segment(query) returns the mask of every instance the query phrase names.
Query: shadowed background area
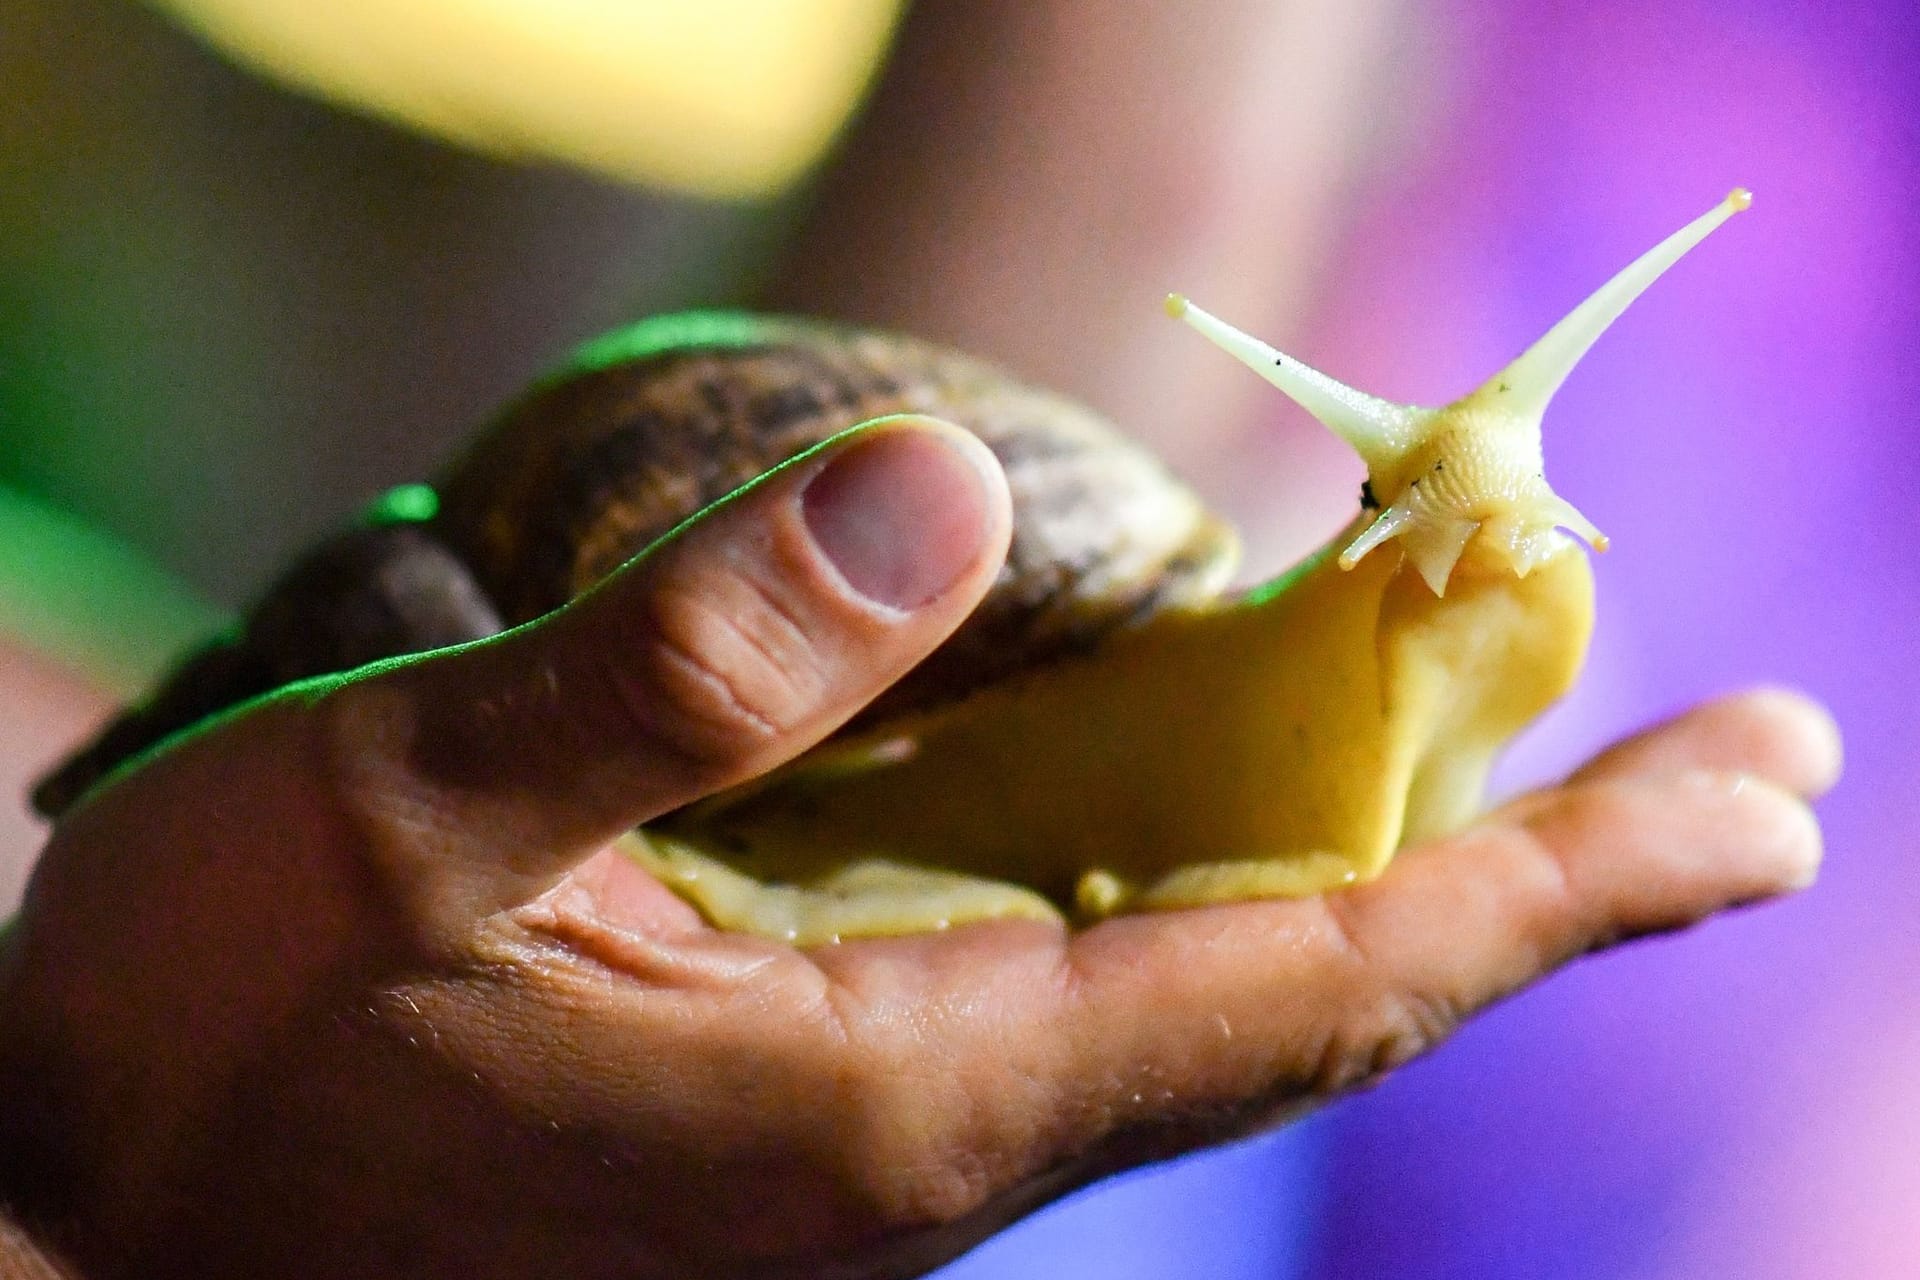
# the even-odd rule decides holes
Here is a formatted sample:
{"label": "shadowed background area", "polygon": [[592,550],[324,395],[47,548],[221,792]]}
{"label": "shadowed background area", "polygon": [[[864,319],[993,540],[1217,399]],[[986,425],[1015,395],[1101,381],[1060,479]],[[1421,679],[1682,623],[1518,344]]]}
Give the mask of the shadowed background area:
{"label": "shadowed background area", "polygon": [[[1008,1232],[942,1276],[1478,1277],[1909,1276],[1920,1272],[1920,926],[1920,751],[1911,674],[1920,668],[1920,561],[1904,543],[1916,458],[1920,272],[1911,212],[1920,196],[1920,23],[1909,4],[1627,0],[1609,5],[1476,0],[1451,6],[1384,6],[1346,140],[1357,159],[1290,179],[1331,190],[1329,225],[1275,219],[1312,260],[1267,336],[1337,377],[1391,398],[1437,402],[1475,385],[1623,263],[1737,184],[1754,188],[1756,205],[1647,294],[1583,363],[1548,414],[1546,449],[1555,485],[1609,533],[1593,659],[1575,695],[1525,740],[1505,771],[1508,787],[1558,774],[1603,741],[1706,695],[1758,682],[1798,684],[1830,702],[1850,739],[1848,779],[1822,807],[1831,852],[1822,884],[1804,897],[1581,967],[1501,1007],[1380,1088],[1282,1133],[1096,1187]],[[100,623],[180,640],[239,604],[298,546],[390,484],[414,478],[568,343],[639,311],[754,295],[805,199],[709,204],[474,157],[249,81],[146,11],[106,3],[0,0],[0,486],[124,539],[191,587]],[[1250,529],[1254,566],[1271,569],[1329,532],[1349,506],[1360,468],[1318,426],[1254,386],[1246,422],[1134,421]],[[136,682],[146,659],[30,626],[109,691]],[[87,576],[73,567],[0,520],[0,579]],[[1040,292],[1027,326],[1075,328],[1075,300]],[[1175,280],[1120,281],[1148,310]],[[1252,137],[1232,163],[1264,163]],[[1099,9],[1122,31],[1129,7]],[[49,736],[78,731],[49,712]]]}

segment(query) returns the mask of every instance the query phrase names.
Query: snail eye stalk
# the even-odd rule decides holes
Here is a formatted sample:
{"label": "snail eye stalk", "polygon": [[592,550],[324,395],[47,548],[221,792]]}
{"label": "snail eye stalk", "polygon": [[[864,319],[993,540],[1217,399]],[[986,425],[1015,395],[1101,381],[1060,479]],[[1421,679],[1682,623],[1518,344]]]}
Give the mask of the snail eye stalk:
{"label": "snail eye stalk", "polygon": [[1167,314],[1184,322],[1273,384],[1359,453],[1372,472],[1378,462],[1384,463],[1401,454],[1421,435],[1421,421],[1430,411],[1391,402],[1350,387],[1226,323],[1177,293],[1166,297]]}
{"label": "snail eye stalk", "polygon": [[1646,252],[1604,284],[1477,392],[1477,396],[1500,394],[1509,413],[1539,421],[1554,394],[1601,334],[1658,278],[1734,214],[1751,207],[1752,192],[1738,187],[1714,207]]}

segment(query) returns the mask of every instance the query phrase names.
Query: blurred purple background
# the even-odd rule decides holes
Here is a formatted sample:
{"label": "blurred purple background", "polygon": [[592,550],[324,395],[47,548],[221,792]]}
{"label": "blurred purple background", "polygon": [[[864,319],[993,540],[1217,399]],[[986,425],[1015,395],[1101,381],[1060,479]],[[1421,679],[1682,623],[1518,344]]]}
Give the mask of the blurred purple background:
{"label": "blurred purple background", "polygon": [[[1034,1218],[941,1273],[945,1277],[1599,1278],[1920,1277],[1920,699],[1920,555],[1911,550],[1919,342],[1920,19],[1911,0],[1619,0],[1407,2],[1420,79],[1380,93],[1411,116],[1382,124],[1384,158],[1346,199],[1356,215],[1317,313],[1295,326],[1294,354],[1380,395],[1438,402],[1495,370],[1615,269],[1740,184],[1757,201],[1637,303],[1573,376],[1546,420],[1554,485],[1609,533],[1593,659],[1575,695],[1515,753],[1507,785],[1556,775],[1604,741],[1707,695],[1762,681],[1801,685],[1830,702],[1849,738],[1849,774],[1822,809],[1831,848],[1823,882],[1803,897],[1583,965],[1477,1020],[1442,1051],[1289,1131],[1108,1183]],[[0,476],[120,533],[231,606],[286,554],[381,483],[416,474],[565,341],[623,317],[636,297],[659,308],[736,292],[768,218],[634,197],[567,177],[495,167],[252,86],[133,5],[0,0],[0,290]],[[1274,450],[1348,488],[1351,460],[1274,396]],[[187,90],[172,114],[146,105],[159,86]],[[358,438],[335,420],[351,396],[361,417]],[[330,240],[348,222],[375,234]]]}
{"label": "blurred purple background", "polygon": [[1822,882],[1805,896],[1582,965],[1473,1022],[1443,1050],[1298,1129],[1088,1193],[943,1274],[1089,1276],[1514,1278],[1920,1276],[1920,562],[1910,529],[1920,466],[1920,236],[1920,15],[1910,3],[1552,3],[1482,0],[1433,17],[1443,79],[1411,156],[1363,196],[1339,279],[1298,355],[1369,391],[1422,402],[1449,399],[1500,365],[1623,263],[1737,184],[1753,188],[1756,203],[1637,303],[1567,384],[1546,422],[1554,483],[1615,539],[1598,565],[1601,625],[1579,690],[1517,753],[1509,784],[1558,773],[1603,741],[1705,696],[1754,683],[1787,682],[1827,699],[1848,735],[1848,776],[1821,808],[1830,851]]}

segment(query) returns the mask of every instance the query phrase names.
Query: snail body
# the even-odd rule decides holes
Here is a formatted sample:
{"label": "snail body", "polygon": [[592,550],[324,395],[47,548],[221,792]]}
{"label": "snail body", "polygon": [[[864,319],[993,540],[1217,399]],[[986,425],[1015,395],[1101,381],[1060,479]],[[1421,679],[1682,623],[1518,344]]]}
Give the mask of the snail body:
{"label": "snail body", "polygon": [[1476,393],[1436,409],[1391,404],[1344,387],[1175,298],[1169,310],[1274,382],[1358,450],[1369,467],[1364,509],[1348,528],[1294,571],[1240,596],[1224,593],[1236,556],[1232,532],[1151,459],[1085,410],[924,342],[797,321],[713,313],[650,320],[593,344],[488,429],[432,490],[412,489],[374,524],[327,543],[272,588],[242,630],[210,647],[40,786],[35,804],[55,814],[117,764],[204,715],[284,682],[497,632],[565,604],[704,506],[839,430],[887,413],[926,412],[975,431],[1001,458],[1015,502],[1012,552],[988,599],[945,645],[838,736],[781,770],[666,817],[627,838],[628,851],[720,925],[806,944],[1013,916],[1053,919],[1326,890],[1377,876],[1403,842],[1453,829],[1478,811],[1487,768],[1501,745],[1569,687],[1583,662],[1593,618],[1592,575],[1569,529],[1602,550],[1606,540],[1544,481],[1539,416],[1573,364],[1633,298],[1747,199],[1739,191],[1629,266]]}
{"label": "snail body", "polygon": [[[1311,894],[1374,877],[1404,840],[1451,829],[1476,812],[1486,771],[1499,747],[1573,683],[1592,624],[1592,581],[1584,555],[1568,551],[1520,581],[1462,571],[1442,598],[1386,555],[1344,573],[1330,554],[1309,562],[1288,587],[1254,603],[1226,602],[1169,611],[1110,639],[1098,652],[995,685],[958,704],[875,727],[747,787],[693,807],[636,836],[634,853],[655,873],[730,927],[804,940],[932,928],[983,915],[1055,918],[1062,906],[1084,918],[1234,899]],[[901,868],[955,869],[1022,888],[991,897],[980,884],[916,878]],[[851,866],[863,891],[846,890]]]}

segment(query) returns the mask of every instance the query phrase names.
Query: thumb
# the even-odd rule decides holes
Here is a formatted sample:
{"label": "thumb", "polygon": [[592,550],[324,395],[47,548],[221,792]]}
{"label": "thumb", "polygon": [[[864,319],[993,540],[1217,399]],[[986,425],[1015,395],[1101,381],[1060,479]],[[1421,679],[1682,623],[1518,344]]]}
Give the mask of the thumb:
{"label": "thumb", "polygon": [[967,432],[929,418],[888,418],[842,433],[708,509],[582,598],[550,616],[492,640],[374,671],[325,695],[326,752],[347,805],[406,882],[446,887],[444,872],[466,887],[457,910],[483,913],[523,901],[621,832],[714,791],[764,773],[820,741],[935,648],[978,604],[1004,560],[1012,523],[1007,483],[990,451]]}

